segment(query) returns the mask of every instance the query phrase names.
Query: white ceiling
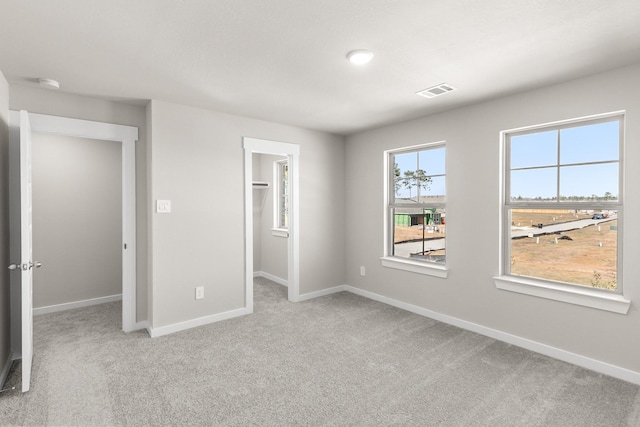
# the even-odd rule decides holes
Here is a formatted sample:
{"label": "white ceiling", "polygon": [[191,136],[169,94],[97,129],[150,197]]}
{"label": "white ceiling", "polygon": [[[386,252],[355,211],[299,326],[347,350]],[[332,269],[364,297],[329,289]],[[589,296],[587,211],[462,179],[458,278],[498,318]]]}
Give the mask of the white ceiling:
{"label": "white ceiling", "polygon": [[[285,0],[0,0],[0,68],[12,85],[37,85],[36,78],[44,77],[59,80],[62,92],[131,100],[158,99],[340,134],[348,134],[508,94],[640,62],[640,0],[629,0]],[[367,67],[352,66],[344,57],[352,49],[369,49],[376,55]],[[430,100],[414,93],[445,81],[459,90]]]}

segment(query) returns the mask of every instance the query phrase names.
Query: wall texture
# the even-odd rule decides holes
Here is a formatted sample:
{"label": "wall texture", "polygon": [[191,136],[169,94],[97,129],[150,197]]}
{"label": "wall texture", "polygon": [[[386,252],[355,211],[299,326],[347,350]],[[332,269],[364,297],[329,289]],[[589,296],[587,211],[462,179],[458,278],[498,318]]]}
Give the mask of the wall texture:
{"label": "wall texture", "polygon": [[32,144],[33,188],[33,238],[34,258],[45,265],[34,275],[33,292],[34,308],[42,307],[122,294],[122,144],[118,142],[33,133]]}
{"label": "wall texture", "polygon": [[[636,339],[639,325],[640,275],[640,223],[636,220],[640,215],[640,139],[640,64],[614,71],[431,116],[350,136],[346,144],[346,255],[347,284],[381,295],[621,367],[640,372],[640,340]],[[493,277],[499,274],[500,149],[499,132],[503,130],[614,111],[627,110],[625,168],[625,218],[622,254],[624,263],[623,278],[625,295],[633,301],[628,314],[623,315],[495,289]],[[380,258],[383,253],[383,150],[442,140],[447,140],[447,260],[450,277],[443,279],[381,267]],[[367,277],[359,276],[360,265],[367,267]]]}
{"label": "wall texture", "polygon": [[[152,309],[153,327],[162,327],[244,307],[244,185],[242,140],[243,136],[300,144],[300,293],[306,293],[344,284],[344,223],[341,214],[344,210],[344,142],[342,137],[263,121],[152,100],[150,108],[150,129],[153,135],[151,146],[151,199],[171,199],[172,214],[153,214],[152,219]],[[205,286],[205,299],[194,300],[195,286]]]}
{"label": "wall texture", "polygon": [[136,234],[137,242],[137,321],[147,320],[147,280],[147,195],[146,148],[147,140],[145,107],[141,105],[136,105],[77,95],[18,85],[13,85],[10,89],[10,109],[17,110],[23,109],[30,112],[139,127],[139,139],[136,145],[136,198],[137,220]]}
{"label": "wall texture", "polygon": [[3,385],[10,357],[11,346],[10,339],[10,297],[9,293],[10,287],[9,270],[5,267],[10,264],[9,255],[9,210],[8,155],[9,137],[8,133],[9,85],[0,70],[0,389]]}

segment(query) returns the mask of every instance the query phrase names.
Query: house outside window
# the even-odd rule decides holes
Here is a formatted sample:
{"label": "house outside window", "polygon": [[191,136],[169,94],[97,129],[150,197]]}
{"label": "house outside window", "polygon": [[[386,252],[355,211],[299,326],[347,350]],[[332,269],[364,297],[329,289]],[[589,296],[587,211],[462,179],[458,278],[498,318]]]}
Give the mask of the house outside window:
{"label": "house outside window", "polygon": [[[407,261],[414,265],[418,264],[444,269],[446,262],[446,181],[445,160],[446,150],[444,141],[396,150],[387,151],[387,176],[388,182],[387,191],[386,216],[387,226],[385,255],[383,265],[395,268],[402,268],[410,264],[389,264],[395,261]],[[411,269],[412,271],[430,273]]]}
{"label": "house outside window", "polygon": [[[514,279],[519,283],[548,290],[585,294],[581,289],[588,289],[605,294],[622,294],[621,272],[622,262],[621,245],[623,221],[623,190],[622,186],[623,166],[624,115],[620,112],[605,115],[504,132],[504,197],[502,217],[502,258],[501,278]],[[508,286],[504,289],[519,291]],[[588,295],[598,295],[588,290]],[[568,302],[568,297],[560,297]]]}

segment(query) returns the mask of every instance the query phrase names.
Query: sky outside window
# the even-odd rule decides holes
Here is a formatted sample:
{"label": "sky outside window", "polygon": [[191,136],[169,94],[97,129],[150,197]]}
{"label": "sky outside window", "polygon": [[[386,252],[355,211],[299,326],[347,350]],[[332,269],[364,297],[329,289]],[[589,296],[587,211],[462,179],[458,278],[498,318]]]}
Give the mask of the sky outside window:
{"label": "sky outside window", "polygon": [[[510,174],[510,200],[535,199],[556,199],[560,196],[589,198],[595,196],[609,200],[614,200],[618,198],[619,121],[613,121],[514,136],[510,138],[511,169]],[[560,182],[558,195],[558,177]]]}

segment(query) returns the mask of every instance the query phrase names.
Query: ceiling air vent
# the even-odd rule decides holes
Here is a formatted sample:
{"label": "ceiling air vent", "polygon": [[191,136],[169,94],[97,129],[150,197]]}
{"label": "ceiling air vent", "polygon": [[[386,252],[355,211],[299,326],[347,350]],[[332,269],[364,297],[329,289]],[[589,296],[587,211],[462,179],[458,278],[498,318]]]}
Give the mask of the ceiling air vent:
{"label": "ceiling air vent", "polygon": [[433,98],[454,90],[455,88],[445,83],[440,84],[421,91],[420,91],[415,94],[428,98]]}

